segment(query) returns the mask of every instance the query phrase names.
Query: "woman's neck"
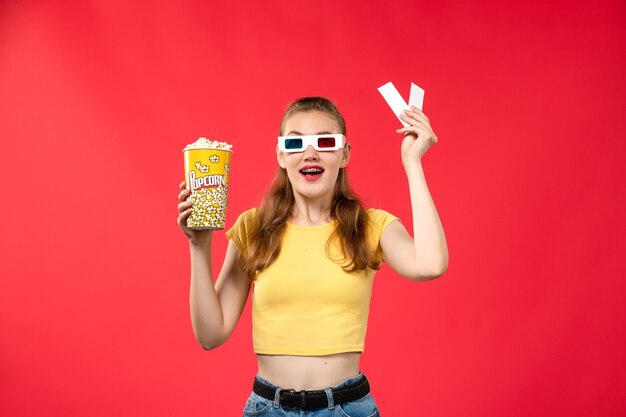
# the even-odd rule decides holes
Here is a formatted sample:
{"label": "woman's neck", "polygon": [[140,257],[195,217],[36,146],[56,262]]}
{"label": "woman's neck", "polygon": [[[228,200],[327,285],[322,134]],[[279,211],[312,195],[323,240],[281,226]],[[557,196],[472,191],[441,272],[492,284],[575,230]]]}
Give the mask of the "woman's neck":
{"label": "woman's neck", "polygon": [[332,220],[331,213],[331,205],[332,201],[330,197],[322,199],[309,199],[303,196],[295,196],[294,206],[289,221],[293,224],[301,226],[314,226],[326,224]]}

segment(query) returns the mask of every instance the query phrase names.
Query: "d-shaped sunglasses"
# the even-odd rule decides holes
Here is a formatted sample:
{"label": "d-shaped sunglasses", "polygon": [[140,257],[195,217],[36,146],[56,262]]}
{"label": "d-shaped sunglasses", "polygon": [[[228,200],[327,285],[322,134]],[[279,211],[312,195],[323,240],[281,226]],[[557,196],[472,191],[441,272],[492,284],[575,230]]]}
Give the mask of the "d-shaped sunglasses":
{"label": "d-shaped sunglasses", "polygon": [[303,152],[309,145],[318,151],[334,151],[343,148],[345,143],[345,137],[341,134],[326,134],[324,135],[314,135],[292,136],[278,136],[278,142],[279,150],[285,152]]}

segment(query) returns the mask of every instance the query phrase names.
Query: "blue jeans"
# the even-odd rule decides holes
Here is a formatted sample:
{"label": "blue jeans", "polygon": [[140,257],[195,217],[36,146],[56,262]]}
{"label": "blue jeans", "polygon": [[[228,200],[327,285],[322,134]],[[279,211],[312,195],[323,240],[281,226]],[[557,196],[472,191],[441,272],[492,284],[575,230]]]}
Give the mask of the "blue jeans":
{"label": "blue jeans", "polygon": [[[329,404],[328,407],[310,410],[285,409],[280,405],[271,400],[266,399],[252,392],[246,403],[243,413],[243,417],[353,417],[380,417],[378,409],[374,400],[370,394],[368,394],[360,399],[340,404],[334,404],[331,389],[346,386],[360,379],[360,375],[347,380],[335,386],[324,389],[327,395]],[[258,376],[257,379],[274,388],[278,387]]]}

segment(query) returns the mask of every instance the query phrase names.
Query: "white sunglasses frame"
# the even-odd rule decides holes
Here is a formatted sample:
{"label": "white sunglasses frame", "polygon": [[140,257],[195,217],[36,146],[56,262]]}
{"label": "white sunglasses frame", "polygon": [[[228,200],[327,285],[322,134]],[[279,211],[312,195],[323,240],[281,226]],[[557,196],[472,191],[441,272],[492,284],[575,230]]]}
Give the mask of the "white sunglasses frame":
{"label": "white sunglasses frame", "polygon": [[[334,151],[344,148],[345,144],[345,136],[342,134],[321,134],[319,135],[303,135],[281,136],[278,137],[278,146],[280,151],[288,153],[304,152],[308,146],[312,146],[316,150],[321,152]],[[317,139],[325,137],[333,137],[335,140],[335,146],[328,148],[317,148]],[[284,142],[288,139],[302,139],[303,143],[303,147],[300,149],[287,149]]]}

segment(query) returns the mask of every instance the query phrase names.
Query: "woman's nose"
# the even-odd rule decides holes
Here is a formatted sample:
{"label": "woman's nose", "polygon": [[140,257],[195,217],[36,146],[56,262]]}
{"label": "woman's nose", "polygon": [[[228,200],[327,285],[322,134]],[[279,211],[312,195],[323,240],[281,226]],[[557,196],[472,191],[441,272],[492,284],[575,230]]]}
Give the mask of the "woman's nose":
{"label": "woman's nose", "polygon": [[303,157],[305,161],[306,160],[318,160],[318,156],[319,157],[316,150],[310,145],[305,149]]}

